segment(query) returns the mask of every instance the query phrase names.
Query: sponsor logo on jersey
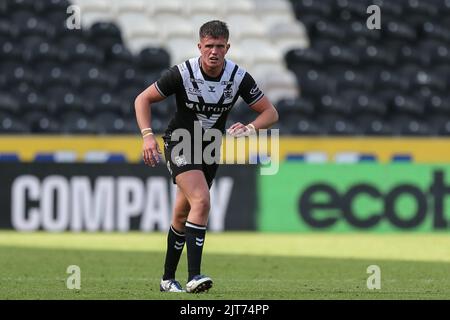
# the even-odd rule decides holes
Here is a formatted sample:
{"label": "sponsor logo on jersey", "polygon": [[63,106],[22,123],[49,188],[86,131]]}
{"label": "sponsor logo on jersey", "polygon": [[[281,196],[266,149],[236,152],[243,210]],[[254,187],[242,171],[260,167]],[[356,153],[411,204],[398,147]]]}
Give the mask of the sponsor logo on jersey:
{"label": "sponsor logo on jersey", "polygon": [[215,93],[216,91],[215,90],[215,86],[208,86],[209,90],[208,88],[208,92],[212,92]]}
{"label": "sponsor logo on jersey", "polygon": [[227,86],[228,85],[233,85],[234,83],[234,81],[221,81],[221,85]]}
{"label": "sponsor logo on jersey", "polygon": [[227,104],[219,106],[214,104],[210,105],[205,105],[194,102],[192,103],[186,102],[185,104],[188,109],[191,109],[198,112],[206,112],[221,113],[229,110],[232,108],[232,104]]}
{"label": "sponsor logo on jersey", "polygon": [[188,93],[194,95],[199,96],[203,95],[202,94],[200,89],[192,88],[188,88]]}
{"label": "sponsor logo on jersey", "polygon": [[195,83],[203,84],[204,82],[204,80],[200,79],[198,79],[190,78],[190,82]]}
{"label": "sponsor logo on jersey", "polygon": [[256,97],[261,92],[257,85],[256,83],[250,91],[251,98],[252,97]]}

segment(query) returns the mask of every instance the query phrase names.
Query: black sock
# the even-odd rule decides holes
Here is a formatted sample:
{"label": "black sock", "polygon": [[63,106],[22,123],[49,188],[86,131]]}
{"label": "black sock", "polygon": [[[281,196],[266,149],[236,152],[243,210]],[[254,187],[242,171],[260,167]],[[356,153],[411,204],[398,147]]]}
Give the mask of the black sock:
{"label": "black sock", "polygon": [[199,225],[188,222],[186,222],[186,226],[185,231],[187,251],[188,267],[188,281],[192,280],[193,276],[200,274],[202,254],[206,230],[206,226]]}
{"label": "black sock", "polygon": [[184,246],[185,240],[185,235],[176,230],[171,226],[168,233],[167,242],[167,248],[165,261],[164,270],[163,280],[173,279],[175,278],[175,274],[182,251]]}

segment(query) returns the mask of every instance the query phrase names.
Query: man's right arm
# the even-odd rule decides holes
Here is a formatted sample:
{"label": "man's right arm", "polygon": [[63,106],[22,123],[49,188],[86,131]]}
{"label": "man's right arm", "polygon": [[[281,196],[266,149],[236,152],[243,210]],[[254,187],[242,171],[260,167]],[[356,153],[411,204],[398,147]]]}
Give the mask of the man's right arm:
{"label": "man's right arm", "polygon": [[155,84],[153,84],[136,97],[135,102],[135,110],[137,122],[140,129],[143,134],[143,139],[142,154],[144,163],[153,167],[159,162],[161,151],[152,131],[147,130],[151,127],[151,105],[166,98],[161,95],[157,89]]}
{"label": "man's right arm", "polygon": [[148,165],[154,166],[159,160],[159,154],[161,154],[158,143],[157,142],[153,135],[148,133],[149,132],[148,128],[151,128],[151,105],[164,99],[170,95],[176,92],[181,82],[181,76],[176,66],[175,66],[165,72],[158,81],[153,84],[136,97],[135,102],[135,109],[137,121],[141,132],[144,130],[143,156],[144,162]]}
{"label": "man's right arm", "polygon": [[150,86],[136,97],[135,102],[135,109],[137,121],[139,126],[140,130],[151,127],[151,105],[166,98],[161,95],[157,89],[155,84],[153,84]]}

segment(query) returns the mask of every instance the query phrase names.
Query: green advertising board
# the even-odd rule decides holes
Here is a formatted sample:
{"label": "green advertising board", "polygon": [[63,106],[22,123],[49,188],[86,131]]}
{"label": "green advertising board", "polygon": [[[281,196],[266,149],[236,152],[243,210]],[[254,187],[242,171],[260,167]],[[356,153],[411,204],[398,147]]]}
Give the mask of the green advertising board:
{"label": "green advertising board", "polygon": [[264,231],[282,232],[289,231],[295,232],[328,231],[338,232],[359,231],[390,232],[397,231],[410,231],[425,232],[436,231],[445,232],[450,231],[450,165],[431,165],[404,163],[392,164],[325,164],[285,163],[280,165],[278,174],[259,177],[259,213],[257,222],[259,230]]}

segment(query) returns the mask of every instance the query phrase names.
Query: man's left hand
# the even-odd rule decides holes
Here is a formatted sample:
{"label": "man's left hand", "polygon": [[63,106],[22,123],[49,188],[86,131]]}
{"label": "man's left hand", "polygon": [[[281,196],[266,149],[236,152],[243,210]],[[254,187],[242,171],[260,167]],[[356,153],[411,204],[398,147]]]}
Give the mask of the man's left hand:
{"label": "man's left hand", "polygon": [[239,122],[234,124],[227,130],[227,133],[234,137],[242,137],[249,136],[255,134],[256,134],[256,130],[253,124],[243,125],[243,124]]}

